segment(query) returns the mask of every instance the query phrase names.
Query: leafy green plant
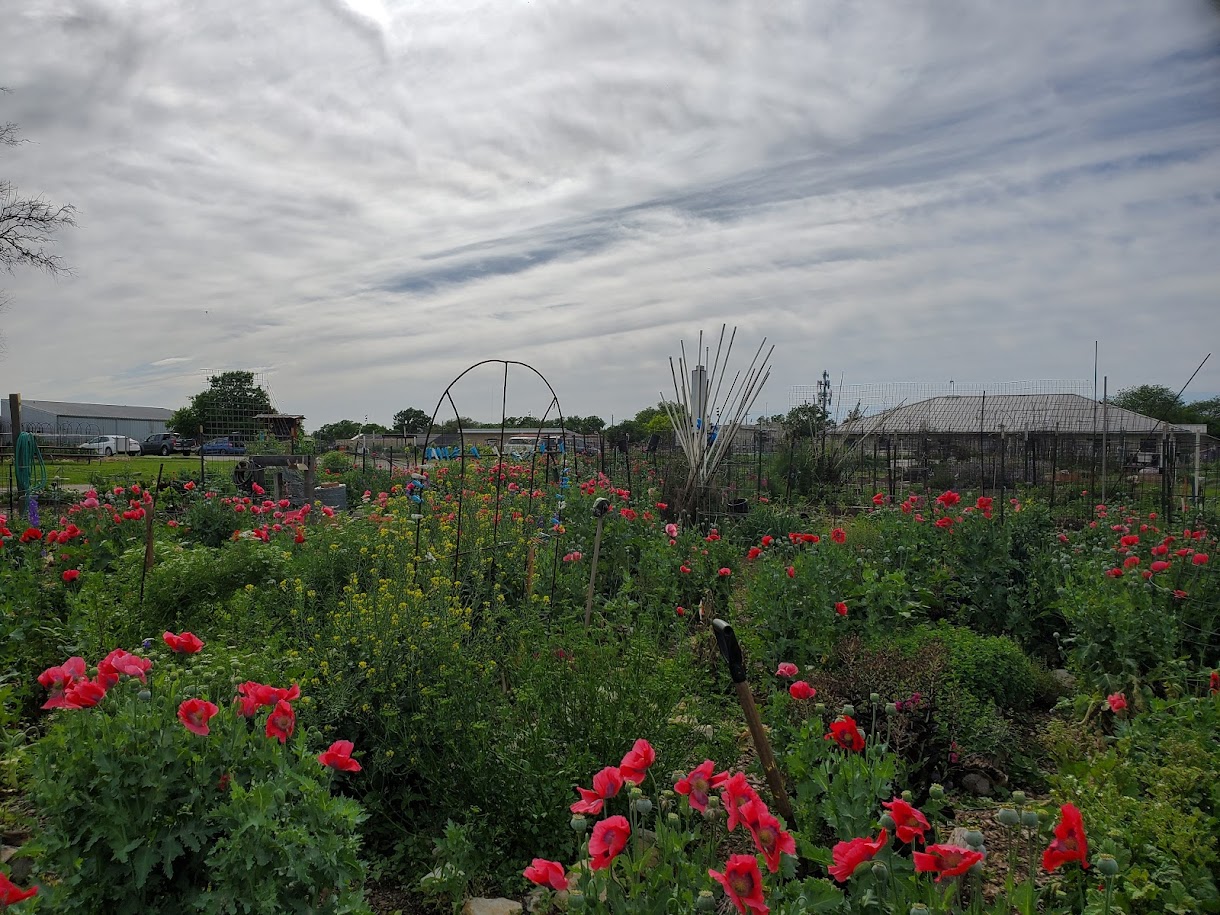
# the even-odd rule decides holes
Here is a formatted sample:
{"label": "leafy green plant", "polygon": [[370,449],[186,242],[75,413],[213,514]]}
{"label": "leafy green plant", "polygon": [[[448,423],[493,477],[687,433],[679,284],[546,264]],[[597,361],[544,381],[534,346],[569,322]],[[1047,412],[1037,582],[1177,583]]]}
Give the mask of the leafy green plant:
{"label": "leafy green plant", "polygon": [[[363,816],[356,802],[330,795],[331,774],[307,748],[304,732],[292,729],[291,691],[261,687],[260,704],[274,703],[278,732],[253,708],[238,707],[259,718],[239,715],[231,701],[234,669],[199,657],[177,657],[164,664],[112,652],[91,681],[83,680],[84,665],[71,671],[68,664],[50,678],[52,700],[70,705],[57,711],[33,754],[30,790],[44,827],[32,846],[43,876],[43,903],[50,911],[135,913],[170,908],[213,915],[366,912],[360,890],[363,873],[356,830]],[[136,681],[150,665],[153,669],[149,684]],[[226,706],[223,710],[203,699],[209,695]]]}

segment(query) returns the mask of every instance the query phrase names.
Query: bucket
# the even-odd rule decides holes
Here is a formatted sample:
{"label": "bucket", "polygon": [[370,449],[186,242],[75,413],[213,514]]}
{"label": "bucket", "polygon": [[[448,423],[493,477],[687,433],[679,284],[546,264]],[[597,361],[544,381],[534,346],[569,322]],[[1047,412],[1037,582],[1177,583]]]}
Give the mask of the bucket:
{"label": "bucket", "polygon": [[332,509],[345,511],[347,507],[347,491],[346,484],[338,483],[334,484],[328,484],[316,487],[314,491],[315,500]]}
{"label": "bucket", "polygon": [[735,514],[744,514],[749,512],[749,504],[747,500],[743,498],[736,498],[728,502],[728,512]]}

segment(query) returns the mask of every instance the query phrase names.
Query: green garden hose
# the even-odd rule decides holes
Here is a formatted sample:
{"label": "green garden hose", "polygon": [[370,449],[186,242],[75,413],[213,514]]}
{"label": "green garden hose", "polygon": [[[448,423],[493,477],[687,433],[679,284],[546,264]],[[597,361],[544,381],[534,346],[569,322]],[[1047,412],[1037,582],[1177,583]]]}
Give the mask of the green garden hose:
{"label": "green garden hose", "polygon": [[15,475],[19,492],[31,495],[44,489],[47,484],[46,468],[34,434],[23,432],[18,435],[15,444],[14,459]]}

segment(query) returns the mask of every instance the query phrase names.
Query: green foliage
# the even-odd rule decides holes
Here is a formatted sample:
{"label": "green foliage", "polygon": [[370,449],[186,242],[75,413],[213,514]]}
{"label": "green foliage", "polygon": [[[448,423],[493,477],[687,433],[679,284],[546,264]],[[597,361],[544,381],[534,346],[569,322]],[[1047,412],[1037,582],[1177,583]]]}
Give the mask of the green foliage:
{"label": "green foliage", "polygon": [[1058,720],[1052,727],[1048,743],[1055,749],[1058,772],[1051,780],[1058,794],[1080,807],[1088,828],[1092,855],[1111,853],[1118,860],[1123,878],[1115,901],[1122,911],[1133,913],[1220,912],[1220,900],[1214,876],[1220,871],[1220,853],[1214,839],[1220,832],[1220,746],[1214,737],[1220,732],[1220,703],[1215,696],[1163,699],[1138,697],[1139,712],[1116,721],[1112,738],[1081,740],[1079,722]]}
{"label": "green foliage", "polygon": [[350,472],[353,467],[353,462],[350,454],[339,451],[330,451],[323,455],[318,464],[319,469],[325,473],[334,474],[342,474]]}
{"label": "green foliage", "polygon": [[320,426],[314,434],[317,439],[326,442],[340,442],[349,440],[361,432],[362,424],[357,421],[346,419]]}
{"label": "green foliage", "polygon": [[208,377],[208,389],[193,396],[188,405],[175,411],[167,422],[167,427],[189,438],[199,437],[201,427],[205,438],[234,433],[252,438],[257,432],[256,414],[273,412],[271,401],[265,390],[255,384],[253,371],[230,371]]}
{"label": "green foliage", "polygon": [[431,419],[430,415],[419,409],[413,407],[409,407],[395,413],[391,425],[394,432],[405,434],[417,434],[426,432]]}
{"label": "green foliage", "polygon": [[[43,874],[41,902],[49,911],[134,913],[173,910],[229,915],[233,913],[365,913],[359,888],[363,875],[356,830],[363,817],[354,801],[330,796],[330,772],[320,766],[301,729],[285,747],[262,733],[261,716],[252,722],[235,714],[232,703],[233,668],[202,656],[157,661],[148,687],[127,678],[113,687],[96,708],[58,711],[33,755],[31,793],[44,827],[33,848]],[[223,708],[210,722],[210,735],[191,734],[176,718],[178,705],[186,697],[211,699]]]}

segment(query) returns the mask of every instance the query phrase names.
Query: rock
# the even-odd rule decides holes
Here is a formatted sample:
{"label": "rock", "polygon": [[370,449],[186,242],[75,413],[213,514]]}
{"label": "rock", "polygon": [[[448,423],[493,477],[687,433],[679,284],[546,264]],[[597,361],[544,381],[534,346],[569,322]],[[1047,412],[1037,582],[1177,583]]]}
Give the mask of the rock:
{"label": "rock", "polygon": [[967,774],[962,778],[961,783],[963,788],[976,796],[983,797],[990,796],[992,792],[992,785],[990,780],[981,774],[972,772]]}
{"label": "rock", "polygon": [[1050,672],[1051,676],[1063,691],[1066,694],[1073,692],[1076,687],[1076,679],[1070,672],[1065,669],[1056,669]]}
{"label": "rock", "polygon": [[463,915],[516,915],[524,910],[519,902],[503,898],[473,898],[467,900],[462,910]]}

